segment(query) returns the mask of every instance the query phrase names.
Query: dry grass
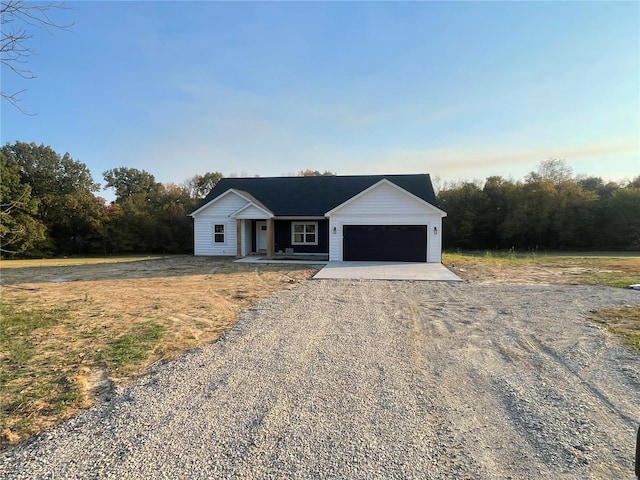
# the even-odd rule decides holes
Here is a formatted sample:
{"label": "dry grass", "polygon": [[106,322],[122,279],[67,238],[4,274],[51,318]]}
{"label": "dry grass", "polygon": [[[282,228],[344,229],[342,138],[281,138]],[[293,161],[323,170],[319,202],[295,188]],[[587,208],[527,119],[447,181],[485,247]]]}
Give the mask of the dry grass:
{"label": "dry grass", "polygon": [[23,260],[19,259],[13,260],[0,260],[0,264],[3,269],[43,267],[77,266],[82,265],[91,265],[142,261],[167,258],[166,256],[131,255],[129,256],[97,257],[72,257],[32,259]]}
{"label": "dry grass", "polygon": [[626,344],[640,354],[640,307],[626,306],[627,307],[610,308],[597,310],[592,312],[592,320],[605,324],[610,331],[623,338]]}
{"label": "dry grass", "polygon": [[455,265],[454,271],[464,280],[486,283],[555,284],[588,284],[624,287],[640,282],[640,256],[627,255],[623,256],[590,256],[582,254],[544,255],[519,255],[507,253],[500,255],[488,252],[469,254],[443,254],[443,263],[449,267]]}
{"label": "dry grass", "polygon": [[152,362],[168,360],[185,351],[215,340],[236,322],[239,310],[248,307],[279,290],[291,288],[312,276],[318,268],[294,265],[237,264],[229,260],[183,256],[145,261],[97,262],[95,258],[84,262],[80,259],[41,261],[34,267],[27,261],[1,261],[2,299],[0,341],[2,428],[2,443],[13,443],[40,431],[90,405],[101,395],[108,395],[112,382],[122,382],[138,375]]}
{"label": "dry grass", "polygon": [[[135,257],[14,261],[0,261],[2,296],[0,327],[0,392],[2,444],[14,443],[42,430],[92,404],[96,398],[109,395],[112,383],[125,382],[141,373],[153,362],[168,360],[185,351],[215,340],[236,322],[239,311],[280,290],[291,288],[311,277],[318,268],[293,265],[241,264],[225,259],[179,256],[163,258]],[[518,256],[444,254],[442,261],[466,281],[492,283],[541,283],[627,285],[640,282],[640,257]],[[602,320],[625,335],[632,329],[638,330],[637,309],[628,314],[618,312]]]}
{"label": "dry grass", "polygon": [[[538,255],[527,254],[521,255],[507,252],[503,254],[487,253],[459,254],[443,254],[443,263],[454,270],[460,277],[467,281],[486,283],[557,284],[577,284],[600,285],[625,288],[632,284],[640,284],[640,256],[631,254],[614,256],[614,254],[570,254]],[[591,319],[607,325],[610,331],[621,337],[632,349],[640,352],[640,307],[631,306],[627,307],[603,309],[592,312]]]}

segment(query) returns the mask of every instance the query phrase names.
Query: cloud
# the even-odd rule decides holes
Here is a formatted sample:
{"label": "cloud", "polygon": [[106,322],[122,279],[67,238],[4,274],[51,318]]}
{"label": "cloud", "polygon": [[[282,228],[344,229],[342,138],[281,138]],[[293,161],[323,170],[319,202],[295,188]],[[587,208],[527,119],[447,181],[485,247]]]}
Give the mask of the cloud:
{"label": "cloud", "polygon": [[372,153],[368,157],[364,151],[352,156],[346,152],[324,153],[332,162],[333,169],[340,174],[430,173],[448,181],[482,179],[492,175],[500,175],[507,178],[521,179],[541,162],[550,158],[560,158],[565,160],[575,173],[600,176],[608,180],[618,180],[636,175],[638,160],[640,156],[640,146],[631,142],[614,142],[539,148],[501,149],[443,148],[389,151],[379,154]]}
{"label": "cloud", "polygon": [[497,167],[534,162],[538,163],[549,158],[562,158],[568,161],[579,160],[584,160],[594,157],[600,158],[612,155],[640,155],[640,145],[629,142],[613,142],[607,143],[592,144],[573,146],[562,146],[533,149],[496,150],[462,148],[449,148],[414,150],[403,150],[387,153],[373,161],[374,168],[395,164],[410,169],[420,168],[426,164],[432,167],[449,169],[454,168],[462,169],[472,167]]}

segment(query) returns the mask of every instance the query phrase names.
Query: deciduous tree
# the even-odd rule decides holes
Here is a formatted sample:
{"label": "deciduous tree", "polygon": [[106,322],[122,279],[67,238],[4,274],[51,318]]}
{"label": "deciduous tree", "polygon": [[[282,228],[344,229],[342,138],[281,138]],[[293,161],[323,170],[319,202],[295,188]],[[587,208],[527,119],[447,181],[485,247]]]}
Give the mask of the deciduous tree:
{"label": "deciduous tree", "polygon": [[183,182],[182,187],[186,189],[190,197],[198,202],[203,199],[223,177],[223,174],[219,172],[208,172],[202,175],[197,174]]}
{"label": "deciduous tree", "polygon": [[445,220],[443,240],[445,248],[486,249],[507,249],[514,247],[518,250],[556,249],[593,249],[636,250],[640,248],[640,176],[625,183],[605,182],[599,177],[572,176],[572,171],[563,160],[552,159],[540,164],[537,170],[528,174],[523,182],[506,181],[500,177],[488,177],[481,189],[475,184],[467,182],[444,186],[439,193],[440,206],[449,214]]}
{"label": "deciduous tree", "polygon": [[31,196],[31,187],[27,184],[22,183],[20,177],[20,166],[13,158],[0,151],[0,251],[1,255],[21,254],[35,247],[46,238],[44,225],[37,219],[38,207],[38,201]]}
{"label": "deciduous tree", "polygon": [[120,167],[104,171],[103,176],[106,183],[104,188],[114,188],[116,195],[116,203],[122,203],[131,198],[137,196],[141,196],[146,201],[151,200],[159,191],[161,187],[161,183],[157,182],[152,174],[144,170],[140,170],[135,168]]}
{"label": "deciduous tree", "polygon": [[94,192],[99,191],[99,184],[95,183],[87,166],[83,163],[74,159],[67,153],[61,156],[48,146],[31,143],[17,142],[13,145],[7,144],[1,148],[6,156],[11,158],[19,165],[21,182],[31,187],[31,196],[38,200],[37,219],[46,226],[51,251],[59,253],[82,253],[87,245],[96,237],[100,236],[99,226],[104,213],[104,202],[94,196]]}

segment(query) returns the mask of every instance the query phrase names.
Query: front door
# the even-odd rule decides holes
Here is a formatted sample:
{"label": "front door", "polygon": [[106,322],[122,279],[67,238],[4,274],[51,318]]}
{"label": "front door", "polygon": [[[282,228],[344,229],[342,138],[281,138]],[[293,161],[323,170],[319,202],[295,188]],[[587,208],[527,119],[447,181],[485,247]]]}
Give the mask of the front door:
{"label": "front door", "polygon": [[257,236],[256,235],[257,242],[257,248],[258,252],[266,252],[267,248],[267,226],[266,222],[259,221],[256,222]]}

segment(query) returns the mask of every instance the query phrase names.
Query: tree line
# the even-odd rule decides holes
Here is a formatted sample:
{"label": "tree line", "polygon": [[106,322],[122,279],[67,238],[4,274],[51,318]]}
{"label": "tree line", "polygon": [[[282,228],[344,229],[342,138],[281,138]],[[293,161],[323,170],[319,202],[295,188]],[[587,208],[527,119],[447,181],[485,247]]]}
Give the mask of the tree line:
{"label": "tree line", "polygon": [[[109,203],[99,196],[100,185],[94,181],[87,166],[66,153],[62,156],[48,146],[18,142],[0,147],[0,253],[4,256],[39,257],[43,256],[130,253],[191,253],[193,246],[192,220],[188,216],[222,177],[218,171],[190,177],[179,184],[158,182],[151,173],[133,168],[121,167],[103,171],[105,188],[114,188],[115,200]],[[577,176],[560,160],[547,160],[520,182],[497,176],[488,177],[484,182],[463,182],[445,185],[438,193],[439,205],[448,215],[444,222],[443,244],[445,249],[486,250],[502,249],[533,250],[640,250],[640,176],[628,182],[605,182],[600,177]],[[336,175],[329,171],[301,170],[296,175]]]}
{"label": "tree line", "polygon": [[563,160],[551,159],[540,163],[537,170],[529,173],[523,181],[514,181],[498,176],[490,176],[483,182],[461,182],[444,186],[438,194],[439,206],[449,215],[444,220],[443,246],[447,250],[498,250],[515,249],[520,251],[553,250],[640,250],[640,175],[627,182],[604,181],[601,177],[575,175]]}
{"label": "tree line", "polygon": [[74,159],[67,153],[61,156],[48,146],[17,142],[4,145],[0,150],[0,247],[2,256],[41,256],[128,253],[187,253],[192,251],[193,239],[192,222],[188,215],[223,176],[217,171],[191,177],[180,184],[158,182],[151,173],[133,168],[115,168],[104,172],[105,187],[114,188],[116,201],[108,203],[96,194],[101,190],[85,164]]}
{"label": "tree line", "polygon": [[[103,171],[104,187],[114,189],[115,201],[108,203],[99,196],[101,185],[95,182],[86,164],[72,158],[68,153],[61,155],[48,146],[31,143],[17,142],[0,147],[0,254],[4,257],[39,257],[67,255],[106,255],[118,253],[191,253],[193,249],[193,229],[190,214],[223,176],[219,171],[195,175],[179,184],[158,182],[150,172],[133,168],[121,167]],[[306,169],[295,172],[293,176],[336,175],[328,171],[323,172]]]}

